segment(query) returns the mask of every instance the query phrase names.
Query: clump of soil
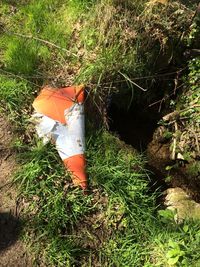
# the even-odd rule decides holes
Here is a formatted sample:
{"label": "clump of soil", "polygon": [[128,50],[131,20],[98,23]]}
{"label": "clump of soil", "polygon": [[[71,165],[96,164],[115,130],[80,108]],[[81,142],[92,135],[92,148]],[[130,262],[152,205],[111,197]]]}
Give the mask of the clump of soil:
{"label": "clump of soil", "polygon": [[178,187],[174,187],[176,188],[170,188],[166,191],[166,195],[164,204],[171,210],[174,212],[175,216],[174,218],[177,223],[181,223],[187,218],[193,219],[195,220],[200,219],[200,204],[191,199],[189,195],[182,189]]}
{"label": "clump of soil", "polygon": [[17,193],[12,183],[11,176],[16,168],[15,156],[13,152],[9,147],[9,145],[13,137],[11,133],[11,129],[4,116],[0,116],[0,247],[1,267],[27,267],[32,266],[30,257],[28,257],[27,252],[24,246],[20,240],[20,221],[17,202]]}
{"label": "clump of soil", "polygon": [[152,165],[154,169],[161,171],[163,180],[165,179],[173,187],[180,187],[184,189],[191,197],[197,201],[200,201],[200,185],[198,175],[192,177],[188,171],[191,167],[193,163],[191,163],[181,158],[172,159],[172,152],[170,139],[169,141],[162,137],[164,136],[163,131],[165,131],[164,126],[159,126],[154,133],[152,140],[148,145],[147,151],[148,163],[151,167]]}

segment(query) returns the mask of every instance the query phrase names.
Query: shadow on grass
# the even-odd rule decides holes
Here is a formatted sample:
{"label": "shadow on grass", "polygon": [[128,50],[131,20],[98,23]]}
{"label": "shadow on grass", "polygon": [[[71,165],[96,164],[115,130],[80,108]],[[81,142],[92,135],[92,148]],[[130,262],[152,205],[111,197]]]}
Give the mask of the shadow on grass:
{"label": "shadow on grass", "polygon": [[8,212],[4,212],[6,213],[0,213],[0,252],[6,249],[12,245],[16,242],[19,236],[20,230],[21,230],[20,223],[19,219],[15,217]]}
{"label": "shadow on grass", "polygon": [[198,1],[194,0],[181,0],[180,2],[185,5],[185,6],[194,10],[195,10],[195,7],[196,9],[198,5]]}

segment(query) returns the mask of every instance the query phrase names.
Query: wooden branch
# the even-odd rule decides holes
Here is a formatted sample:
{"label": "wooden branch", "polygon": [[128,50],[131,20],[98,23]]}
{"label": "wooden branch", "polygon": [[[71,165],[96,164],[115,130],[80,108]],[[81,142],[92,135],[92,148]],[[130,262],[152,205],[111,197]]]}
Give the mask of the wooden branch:
{"label": "wooden branch", "polygon": [[165,121],[166,122],[176,118],[179,116],[179,112],[177,111],[173,111],[175,112],[172,112],[166,115],[162,118],[164,122]]}
{"label": "wooden branch", "polygon": [[188,107],[184,109],[179,111],[179,113],[183,112],[196,107],[200,107],[200,104],[195,104],[193,105]]}

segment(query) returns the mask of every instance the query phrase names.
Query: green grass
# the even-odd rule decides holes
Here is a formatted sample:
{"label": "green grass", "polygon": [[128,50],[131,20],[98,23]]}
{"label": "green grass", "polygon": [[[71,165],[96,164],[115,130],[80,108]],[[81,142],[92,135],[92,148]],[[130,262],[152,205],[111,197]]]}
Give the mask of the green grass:
{"label": "green grass", "polygon": [[[157,53],[166,53],[166,62],[172,57],[168,53],[182,32],[181,27],[186,29],[192,12],[178,2],[165,6],[158,4],[148,7],[145,1],[116,1],[112,0],[92,1],[75,0],[37,1],[30,0],[26,3],[19,1],[12,5],[4,1],[0,8],[1,17],[0,54],[1,71],[0,76],[0,100],[2,108],[8,114],[20,135],[13,145],[19,156],[18,160],[21,167],[15,177],[15,181],[19,185],[20,197],[25,202],[24,213],[25,226],[24,235],[25,241],[30,244],[37,261],[44,262],[49,266],[118,266],[135,267],[172,266],[199,267],[200,228],[197,222],[186,222],[180,226],[173,223],[172,214],[156,213],[159,208],[156,200],[160,191],[152,193],[149,187],[149,174],[145,167],[146,158],[126,145],[104,129],[96,130],[87,129],[87,168],[91,190],[90,196],[84,196],[80,190],[72,186],[70,176],[66,172],[62,163],[52,145],[43,146],[33,133],[29,120],[32,102],[42,84],[49,83],[55,85],[85,82],[97,100],[98,105],[105,107],[105,99],[111,92],[120,91],[118,105],[127,107],[130,102],[129,91],[142,102],[141,93],[129,80],[151,73],[160,68],[154,64]],[[148,83],[142,79],[139,84],[145,87]],[[42,41],[47,41],[59,47],[55,47]],[[151,92],[146,95],[151,99]],[[122,102],[122,95],[126,96]],[[12,33],[23,34],[18,36]]]}
{"label": "green grass", "polygon": [[26,219],[28,223],[26,229],[29,242],[36,242],[34,249],[38,248],[39,260],[43,256],[46,262],[53,266],[72,266],[79,263],[79,266],[95,266],[93,262],[106,266],[170,266],[169,261],[177,261],[176,266],[197,266],[193,263],[199,260],[199,243],[200,229],[198,224],[187,222],[181,225],[176,225],[173,221],[172,217],[168,219],[157,214],[156,193],[149,192],[148,174],[144,168],[145,161],[143,157],[130,148],[124,145],[119,139],[104,131],[100,131],[89,135],[87,146],[88,172],[92,194],[85,197],[80,190],[72,187],[70,183],[70,177],[66,174],[62,163],[53,147],[49,146],[45,147],[39,142],[26,147],[17,147],[24,164],[16,176],[16,180],[20,186],[21,196],[27,204],[26,211]]}
{"label": "green grass", "polygon": [[[150,222],[155,219],[154,214],[156,206],[154,194],[148,195],[148,181],[143,168],[143,158],[129,148],[127,148],[116,138],[107,133],[97,132],[88,142],[88,150],[87,154],[88,162],[88,174],[90,178],[90,185],[93,189],[98,189],[100,196],[97,201],[94,193],[88,197],[83,196],[79,190],[71,188],[62,191],[71,178],[65,174],[62,164],[51,147],[45,148],[39,143],[37,146],[24,152],[27,162],[20,171],[16,178],[21,184],[21,190],[23,195],[29,204],[28,216],[34,231],[37,231],[37,235],[42,236],[40,242],[47,245],[44,249],[50,257],[52,264],[58,264],[58,256],[60,259],[60,266],[64,266],[64,264],[67,260],[71,263],[81,260],[83,264],[87,264],[82,256],[89,254],[91,258],[95,258],[99,259],[101,254],[103,264],[114,264],[118,262],[120,252],[123,257],[119,260],[123,266],[131,266],[131,263],[141,263],[141,257],[140,253],[130,258],[128,255],[133,253],[135,249],[142,252],[141,242],[146,243],[150,234]],[[104,238],[102,241],[103,247],[100,253],[98,247],[92,250],[84,247],[92,239],[95,239],[95,231],[102,227],[103,224]],[[81,227],[83,221],[93,216],[97,216],[95,223],[83,227],[82,231],[76,237],[76,227]],[[136,173],[134,170],[136,167],[140,169]],[[102,217],[98,219],[99,210]],[[86,244],[78,244],[84,240]],[[101,203],[103,197],[106,203]],[[69,244],[63,247],[63,242]],[[125,247],[121,249],[116,248],[121,246]],[[115,254],[110,258],[110,253]],[[32,211],[35,215],[32,219]],[[109,242],[106,241],[109,235]],[[62,238],[66,239],[61,242]],[[113,246],[114,243],[117,247]]]}
{"label": "green grass", "polygon": [[29,123],[30,113],[31,108],[30,104],[33,99],[33,95],[35,92],[35,90],[28,81],[21,79],[13,78],[13,75],[6,74],[2,75],[0,71],[0,87],[1,85],[0,94],[0,111],[3,112],[7,113],[10,120],[13,124],[13,128],[19,133],[23,135],[25,133]]}
{"label": "green grass", "polygon": [[[160,4],[148,5],[146,0],[122,2],[113,0],[93,1],[85,1],[81,0],[71,1],[62,0],[52,1],[35,1],[31,0],[25,6],[22,0],[14,5],[15,13],[9,4],[4,2],[0,10],[4,33],[0,38],[0,47],[2,51],[0,58],[4,69],[27,78],[31,76],[40,82],[54,83],[55,79],[58,83],[68,84],[70,75],[70,81],[78,83],[86,83],[94,94],[108,94],[107,87],[116,87],[122,91],[135,91],[135,97],[142,94],[139,89],[125,79],[120,73],[127,75],[131,80],[145,75],[154,74],[161,69],[159,55],[166,54],[164,63],[166,66],[178,41],[176,37],[182,35],[182,30],[187,28],[193,12],[177,2],[166,7]],[[138,83],[146,88],[148,80],[140,79]],[[154,92],[142,96],[150,100]],[[47,41],[59,47],[55,47],[42,41]],[[174,60],[178,60],[178,54],[174,54]],[[23,36],[15,36],[19,33]],[[176,13],[181,14],[176,17]]]}

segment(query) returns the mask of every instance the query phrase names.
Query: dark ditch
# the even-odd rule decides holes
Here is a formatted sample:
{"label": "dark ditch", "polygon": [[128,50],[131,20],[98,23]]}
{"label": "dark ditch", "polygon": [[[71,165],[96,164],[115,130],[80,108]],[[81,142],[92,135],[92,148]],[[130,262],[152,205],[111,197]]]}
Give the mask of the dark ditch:
{"label": "dark ditch", "polygon": [[[162,117],[161,113],[158,112],[158,108],[149,108],[148,104],[144,105],[133,104],[131,107],[126,109],[118,107],[116,103],[111,101],[108,109],[109,127],[110,131],[116,133],[122,141],[123,140],[126,144],[130,145],[141,153],[147,156],[147,149],[148,145],[152,140],[154,132],[158,126],[158,122]],[[158,169],[148,163],[147,162],[146,168],[149,172],[150,184],[150,193],[157,191],[162,192],[166,190],[169,186],[165,182],[163,178],[163,173]]]}

